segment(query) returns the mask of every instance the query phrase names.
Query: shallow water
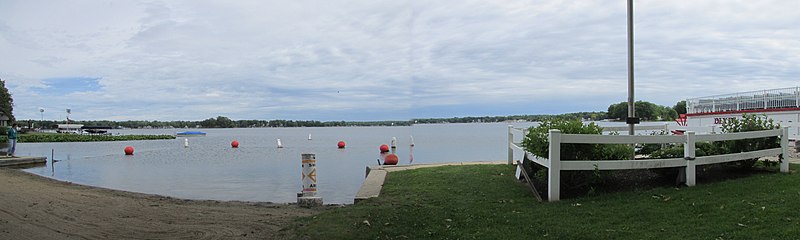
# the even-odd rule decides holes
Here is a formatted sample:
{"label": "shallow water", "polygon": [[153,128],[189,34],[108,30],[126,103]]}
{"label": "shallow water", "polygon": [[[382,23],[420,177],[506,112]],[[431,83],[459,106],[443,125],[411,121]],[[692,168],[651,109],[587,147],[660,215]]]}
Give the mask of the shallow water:
{"label": "shallow water", "polygon": [[[483,123],[479,124],[428,124],[405,127],[348,127],[300,128],[199,129],[208,135],[204,137],[189,137],[189,148],[184,148],[184,138],[169,140],[75,143],[24,143],[18,145],[17,155],[44,156],[49,158],[53,149],[56,163],[24,170],[43,176],[87,185],[190,199],[232,200],[270,202],[296,202],[296,192],[301,191],[301,153],[316,153],[318,193],[326,203],[351,203],[363,180],[366,165],[377,165],[380,144],[389,144],[393,136],[398,138],[396,153],[400,158],[400,164],[506,160],[507,156],[507,123]],[[114,130],[114,134],[174,134],[186,129],[143,129],[139,130]],[[136,153],[132,156],[123,155],[124,146],[133,146]],[[346,149],[338,149],[336,143],[341,140],[347,143]],[[517,127],[528,127],[534,123],[513,123]],[[240,143],[239,148],[231,148],[230,144],[234,139]],[[410,148],[409,136],[414,136],[415,146]],[[276,148],[278,137],[285,148]],[[311,133],[313,140],[306,139]]]}

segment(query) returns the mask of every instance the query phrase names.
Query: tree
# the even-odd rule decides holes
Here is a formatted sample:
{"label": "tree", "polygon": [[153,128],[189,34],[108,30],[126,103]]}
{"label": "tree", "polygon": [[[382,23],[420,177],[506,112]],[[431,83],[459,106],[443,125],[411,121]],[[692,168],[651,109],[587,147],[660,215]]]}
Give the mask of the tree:
{"label": "tree", "polygon": [[[677,113],[672,108],[664,106],[657,105],[653,103],[645,101],[635,101],[636,116],[641,118],[643,121],[664,120],[671,120],[677,118]],[[608,118],[615,119],[619,119],[623,120],[627,118],[628,110],[627,102],[622,102],[610,105],[608,108]]]}
{"label": "tree", "polygon": [[13,115],[13,99],[7,88],[5,87],[5,83],[6,82],[1,79],[0,80],[0,112],[9,118],[9,122],[11,123],[15,122],[15,118]]}
{"label": "tree", "polygon": [[686,114],[686,101],[684,100],[676,103],[676,104],[673,108],[677,113],[678,114]]}

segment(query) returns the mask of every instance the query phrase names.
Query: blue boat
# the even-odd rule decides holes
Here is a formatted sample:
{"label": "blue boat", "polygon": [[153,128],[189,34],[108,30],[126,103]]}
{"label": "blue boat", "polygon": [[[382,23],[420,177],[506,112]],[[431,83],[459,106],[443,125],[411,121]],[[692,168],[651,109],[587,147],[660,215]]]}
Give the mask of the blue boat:
{"label": "blue boat", "polygon": [[185,132],[180,132],[176,133],[176,136],[181,136],[185,137],[194,136],[205,136],[206,134],[205,132],[193,131],[187,131]]}

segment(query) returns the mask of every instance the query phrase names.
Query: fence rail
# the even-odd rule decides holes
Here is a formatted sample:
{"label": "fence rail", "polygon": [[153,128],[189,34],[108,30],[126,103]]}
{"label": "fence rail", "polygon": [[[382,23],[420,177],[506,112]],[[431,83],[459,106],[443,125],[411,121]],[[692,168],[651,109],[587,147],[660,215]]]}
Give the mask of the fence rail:
{"label": "fence rail", "polygon": [[[549,154],[548,158],[536,156],[524,150],[520,143],[514,142],[514,132],[526,133],[527,129],[519,129],[509,126],[508,135],[508,161],[511,165],[514,161],[514,150],[521,150],[530,161],[548,168],[548,201],[558,201],[560,197],[560,171],[579,170],[615,170],[684,167],[686,175],[686,186],[696,186],[696,166],[701,165],[730,162],[769,156],[779,156],[780,164],[780,171],[785,173],[789,171],[789,165],[785,158],[788,154],[788,126],[781,129],[725,134],[697,134],[691,131],[682,136],[672,135],[633,135],[598,135],[576,134],[562,134],[559,130],[551,129],[548,136],[549,144]],[[684,158],[636,160],[600,160],[562,161],[560,155],[561,144],[565,143],[586,144],[626,144],[649,143],[660,144],[675,143],[684,144]],[[736,140],[760,138],[766,137],[780,137],[780,148],[767,149],[754,151],[700,157],[696,157],[695,146],[696,142]]]}

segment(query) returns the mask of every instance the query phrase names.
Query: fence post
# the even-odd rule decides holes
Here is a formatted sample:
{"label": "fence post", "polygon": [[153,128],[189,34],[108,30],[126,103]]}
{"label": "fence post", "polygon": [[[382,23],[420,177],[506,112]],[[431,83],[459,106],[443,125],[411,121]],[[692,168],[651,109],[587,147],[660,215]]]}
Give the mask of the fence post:
{"label": "fence post", "polygon": [[513,135],[512,131],[513,126],[512,125],[508,125],[508,164],[511,165],[513,164],[513,153],[514,155],[513,148]]}
{"label": "fence post", "polygon": [[[780,167],[780,171],[784,173],[788,173],[789,171],[789,158],[790,158],[788,149],[789,127],[783,127],[781,133],[781,150]],[[797,144],[797,142],[794,143]]]}
{"label": "fence post", "polygon": [[561,169],[560,158],[561,138],[561,134],[559,130],[555,129],[550,129],[548,138],[549,142],[549,157],[550,165],[548,169],[548,197],[550,202],[557,201],[560,199],[560,173]]}
{"label": "fence post", "polygon": [[689,131],[685,133],[686,138],[686,142],[684,146],[684,159],[687,160],[685,173],[686,177],[686,186],[696,186],[696,164],[695,159],[696,155],[695,150],[695,131]]}

